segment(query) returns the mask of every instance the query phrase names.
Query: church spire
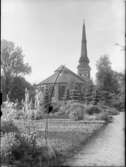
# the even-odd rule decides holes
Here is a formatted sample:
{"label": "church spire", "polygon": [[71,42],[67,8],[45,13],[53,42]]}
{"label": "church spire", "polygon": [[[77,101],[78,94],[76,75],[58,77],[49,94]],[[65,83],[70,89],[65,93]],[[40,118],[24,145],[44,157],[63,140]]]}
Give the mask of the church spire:
{"label": "church spire", "polygon": [[81,55],[79,61],[78,70],[78,74],[83,77],[86,78],[88,78],[89,80],[90,76],[90,68],[88,64],[89,64],[89,60],[87,56],[87,46],[86,33],[85,22],[83,22],[82,36],[81,47]]}
{"label": "church spire", "polygon": [[89,63],[89,60],[87,56],[87,44],[86,35],[85,22],[83,24],[82,37],[81,50],[81,56],[79,61],[81,64],[82,61],[86,63]]}

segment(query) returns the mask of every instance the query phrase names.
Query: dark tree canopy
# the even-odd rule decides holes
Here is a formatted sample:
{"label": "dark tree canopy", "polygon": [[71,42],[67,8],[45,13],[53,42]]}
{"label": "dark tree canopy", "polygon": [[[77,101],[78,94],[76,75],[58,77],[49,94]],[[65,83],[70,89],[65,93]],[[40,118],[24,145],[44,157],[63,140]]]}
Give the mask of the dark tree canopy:
{"label": "dark tree canopy", "polygon": [[25,95],[25,88],[26,88],[31,92],[33,88],[31,87],[33,86],[22,77],[15,77],[13,80],[12,84],[11,82],[11,87],[9,93],[10,100],[14,102],[16,99],[20,102],[21,102],[22,98],[24,101]]}

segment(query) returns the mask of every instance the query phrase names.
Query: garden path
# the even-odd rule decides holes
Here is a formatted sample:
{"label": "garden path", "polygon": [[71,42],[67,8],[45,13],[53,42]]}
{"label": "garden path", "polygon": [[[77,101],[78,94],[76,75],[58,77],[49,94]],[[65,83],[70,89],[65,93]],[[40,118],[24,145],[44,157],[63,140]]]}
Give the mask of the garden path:
{"label": "garden path", "polygon": [[125,125],[124,121],[125,118],[124,113],[120,113],[120,115],[118,115],[114,116],[114,118],[113,122],[109,124],[97,135],[87,142],[87,143],[80,152],[73,157],[67,160],[65,164],[63,165],[72,166],[124,166],[124,143],[125,142],[124,135],[125,131],[124,127]]}

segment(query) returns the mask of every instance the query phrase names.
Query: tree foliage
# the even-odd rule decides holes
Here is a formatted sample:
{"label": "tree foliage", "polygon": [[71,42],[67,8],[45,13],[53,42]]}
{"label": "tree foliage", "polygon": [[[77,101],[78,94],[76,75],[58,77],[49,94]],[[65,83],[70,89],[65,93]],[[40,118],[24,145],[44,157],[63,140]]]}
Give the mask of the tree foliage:
{"label": "tree foliage", "polygon": [[16,47],[13,42],[8,41],[6,40],[2,40],[1,43],[1,66],[2,72],[4,77],[9,76],[17,76],[23,74],[23,75],[28,74],[31,72],[31,68],[28,63],[24,63],[24,56],[22,52],[23,52],[21,48],[20,47]]}
{"label": "tree foliage", "polygon": [[5,100],[8,93],[10,93],[10,89],[12,89],[11,87],[13,82],[16,82],[14,81],[13,81],[15,77],[22,76],[31,72],[31,68],[28,63],[25,63],[24,61],[24,57],[23,52],[21,48],[16,46],[15,45],[13,42],[9,41],[3,39],[2,41],[1,39],[1,69],[2,79],[1,83],[2,87],[1,87],[3,95],[4,100]]}
{"label": "tree foliage", "polygon": [[22,77],[16,77],[13,79],[13,83],[12,81],[9,95],[11,101],[15,101],[16,99],[20,102],[25,99],[25,88],[27,88],[30,92],[30,97],[33,91],[33,88],[31,84],[28,82]]}
{"label": "tree foliage", "polygon": [[105,56],[101,57],[97,63],[97,72],[96,76],[97,82],[97,101],[106,105],[117,108],[119,110],[125,109],[124,108],[124,95],[125,89],[124,84],[125,78],[124,74],[116,72],[112,70],[110,61],[109,60],[108,56],[104,55]]}
{"label": "tree foliage", "polygon": [[111,92],[112,93],[116,93],[117,95],[118,91],[119,85],[117,80],[111,67],[111,61],[110,63],[109,59],[107,55],[105,55],[101,57],[97,63],[97,68],[96,79],[98,88],[102,90]]}

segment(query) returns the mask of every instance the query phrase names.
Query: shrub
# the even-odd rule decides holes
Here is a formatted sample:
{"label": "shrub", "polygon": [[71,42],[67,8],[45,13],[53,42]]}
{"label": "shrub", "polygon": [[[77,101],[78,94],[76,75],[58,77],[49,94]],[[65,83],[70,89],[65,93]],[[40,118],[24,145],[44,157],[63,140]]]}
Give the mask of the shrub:
{"label": "shrub", "polygon": [[66,106],[66,108],[65,113],[69,115],[69,118],[73,120],[82,120],[84,116],[84,110],[85,108],[83,104],[79,103],[72,103]]}
{"label": "shrub", "polygon": [[105,105],[100,105],[100,106],[103,110],[109,114],[114,115],[118,115],[119,113],[119,112],[116,108],[107,106]]}
{"label": "shrub", "polygon": [[51,113],[50,112],[49,117],[60,118],[67,118],[67,119],[69,118],[75,120],[82,120],[84,115],[84,108],[85,108],[83,104],[75,102],[68,102],[67,104],[61,105],[58,106],[59,110],[58,108],[58,112]]}
{"label": "shrub", "polygon": [[96,120],[103,120],[107,122],[111,121],[112,119],[112,118],[107,112],[103,112],[99,114],[98,114],[96,118]]}
{"label": "shrub", "polygon": [[120,112],[116,109],[112,107],[109,107],[108,112],[109,114],[114,115],[118,115],[119,113]]}
{"label": "shrub", "polygon": [[16,140],[15,135],[14,133],[7,133],[9,134],[5,134],[5,135],[1,137],[1,154],[0,158],[1,162],[5,162],[4,163],[8,162],[9,164],[11,157],[12,159],[12,152],[11,147],[16,144]]}
{"label": "shrub", "polygon": [[18,128],[17,127],[12,120],[8,121],[6,121],[2,120],[1,123],[1,131],[3,134],[13,132],[19,132]]}
{"label": "shrub", "polygon": [[112,104],[114,108],[115,107],[118,111],[124,111],[125,107],[125,102],[118,100],[120,101],[115,102]]}
{"label": "shrub", "polygon": [[92,121],[96,120],[96,117],[98,116],[94,115],[85,114],[85,115],[84,119],[88,121]]}
{"label": "shrub", "polygon": [[65,113],[60,111],[58,112],[53,113],[54,116],[60,116],[65,115]]}
{"label": "shrub", "polygon": [[2,109],[2,114],[3,112],[2,117],[4,119],[12,119],[10,120],[15,119],[22,119],[20,118],[24,117],[24,113],[21,109],[19,110],[16,109],[12,107],[7,107],[7,106],[3,108]]}
{"label": "shrub", "polygon": [[72,110],[75,110],[79,108],[79,109],[84,110],[85,108],[83,104],[75,102],[70,102],[64,107],[65,113],[69,114]]}
{"label": "shrub", "polygon": [[78,102],[68,102],[66,105],[62,106],[61,110],[62,108],[62,113],[63,111],[66,116],[67,114],[69,118],[73,120],[82,120],[84,115],[84,107],[85,109],[84,105]]}
{"label": "shrub", "polygon": [[105,120],[107,118],[108,114],[105,112],[101,112],[103,113],[99,113],[96,118],[96,120]]}
{"label": "shrub", "polygon": [[74,111],[69,113],[69,118],[76,121],[77,120],[82,120],[83,118],[83,113],[80,113],[82,112],[78,110],[74,110]]}
{"label": "shrub", "polygon": [[14,119],[16,112],[16,110],[14,108],[10,107],[5,107],[3,108],[2,109],[2,118],[5,119]]}
{"label": "shrub", "polygon": [[90,105],[86,107],[85,112],[90,115],[97,114],[101,113],[103,111],[99,106],[95,105]]}
{"label": "shrub", "polygon": [[7,136],[2,137],[1,157],[1,162],[5,163],[6,162],[11,164],[12,163],[16,164],[14,163],[19,162],[15,165],[18,166],[26,167],[35,166],[39,166],[41,162],[41,165],[46,162],[46,165],[48,160],[50,164],[50,161],[56,158],[56,152],[54,148],[50,146],[41,146],[37,145],[37,136],[34,132],[34,134],[14,134],[13,137],[11,133]]}
{"label": "shrub", "polygon": [[61,105],[58,112],[60,112],[65,113],[66,107],[66,103],[65,105]]}

